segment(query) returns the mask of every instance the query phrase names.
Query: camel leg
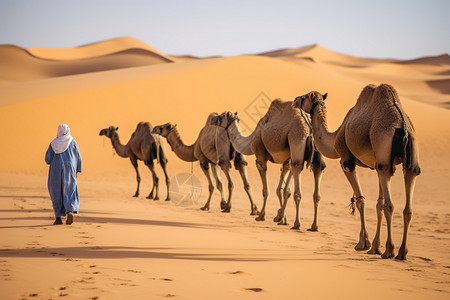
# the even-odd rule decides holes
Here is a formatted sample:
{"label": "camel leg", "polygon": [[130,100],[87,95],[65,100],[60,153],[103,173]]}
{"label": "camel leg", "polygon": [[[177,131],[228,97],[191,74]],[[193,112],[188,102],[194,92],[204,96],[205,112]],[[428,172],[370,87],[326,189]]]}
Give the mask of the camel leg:
{"label": "camel leg", "polygon": [[404,229],[402,243],[397,256],[396,255],[396,259],[402,260],[406,260],[406,256],[408,252],[407,243],[407,239],[409,227],[411,221],[412,215],[412,207],[411,209],[412,201],[412,197],[415,185],[415,181],[417,176],[418,175],[410,170],[404,169],[404,176],[406,195],[406,204],[404,210],[403,209]]}
{"label": "camel leg", "polygon": [[169,201],[170,199],[170,180],[167,171],[167,163],[168,161],[162,148],[160,147],[159,153],[160,152],[159,162],[164,173],[165,177],[167,191],[167,195],[165,201]]}
{"label": "camel leg", "polygon": [[216,181],[217,188],[219,191],[221,195],[221,199],[220,206],[223,211],[226,207],[227,202],[225,200],[224,194],[223,185],[221,181],[220,174],[219,170],[215,164],[211,164],[211,167],[213,175]]}
{"label": "camel leg", "polygon": [[237,166],[237,168],[238,170],[242,179],[244,186],[244,188],[249,198],[249,199],[251,206],[251,214],[249,215],[258,215],[259,213],[256,204],[254,204],[251,193],[251,187],[249,183],[248,183],[246,166],[243,164],[241,164]]}
{"label": "camel leg", "polygon": [[[290,184],[290,180],[292,176],[290,172],[289,160],[288,160],[284,162],[282,166],[281,171],[279,182],[276,192],[277,196],[279,199],[280,204],[280,208],[278,211],[277,215],[274,219],[273,221],[278,223],[280,225],[288,225],[285,210],[287,204],[288,198],[284,198],[284,202],[283,200],[284,192],[282,194],[282,191],[289,187],[287,186]],[[288,179],[286,179],[286,174],[288,174]],[[289,180],[289,184],[287,181],[285,183],[285,180]]]}
{"label": "camel leg", "polygon": [[210,207],[210,201],[214,190],[214,186],[212,182],[211,175],[209,169],[209,163],[207,162],[202,162],[204,163],[200,163],[201,167],[202,170],[207,178],[208,181],[209,193],[208,199],[204,206],[200,210],[209,211]]}
{"label": "camel leg", "polygon": [[360,239],[358,243],[355,247],[355,250],[359,251],[368,250],[371,246],[365,224],[365,213],[364,215],[365,207],[365,199],[362,195],[362,192],[358,177],[355,168],[351,170],[346,167],[341,163],[342,167],[347,178],[354,192],[354,196],[356,197],[356,207],[358,208],[360,215],[361,224]]}
{"label": "camel leg", "polygon": [[283,200],[283,205],[281,209],[283,212],[283,218],[276,224],[281,225],[289,225],[289,223],[287,221],[287,217],[285,212],[288,201],[291,195],[291,188],[293,175],[292,172],[289,172],[284,185]]}
{"label": "camel leg", "polygon": [[299,160],[292,160],[291,166],[292,170],[292,174],[294,181],[294,198],[293,196],[296,206],[296,218],[293,227],[290,228],[292,229],[300,229],[299,212],[300,204],[301,200],[300,179],[300,174],[303,168],[303,163],[298,161]]}
{"label": "camel leg", "polygon": [[380,256],[385,259],[394,257],[394,245],[392,241],[392,220],[394,208],[391,197],[390,188],[390,181],[391,177],[390,170],[383,170],[378,166],[382,164],[377,164],[377,169],[380,184],[382,188],[385,200],[385,203],[383,207],[384,212],[387,225],[387,239],[386,243],[385,252]]}
{"label": "camel leg", "polygon": [[130,160],[136,172],[137,188],[137,189],[134,196],[132,197],[138,197],[139,195],[139,191],[141,179],[138,168],[138,164],[136,159],[134,158],[130,158]]}
{"label": "camel leg", "polygon": [[256,221],[265,221],[265,210],[268,196],[269,192],[268,190],[267,175],[267,161],[260,161],[256,160],[256,165],[261,177],[263,188],[263,205],[260,213],[258,217],[255,218]]}
{"label": "camel leg", "polygon": [[297,136],[293,134],[289,134],[288,137],[290,151],[291,157],[291,170],[294,181],[294,193],[293,197],[296,205],[296,218],[293,227],[290,229],[300,229],[299,212],[300,208],[301,196],[301,190],[300,186],[301,176],[300,176],[303,169],[305,159],[304,159],[306,147],[306,137],[302,139]]}
{"label": "camel leg", "polygon": [[380,184],[379,185],[379,194],[376,207],[377,213],[377,227],[375,236],[372,243],[372,247],[368,252],[368,254],[381,254],[380,245],[381,245],[380,236],[381,227],[383,215],[384,197],[382,188]]}
{"label": "camel leg", "polygon": [[225,163],[220,162],[219,164],[222,170],[227,178],[228,184],[228,199],[226,204],[222,211],[223,212],[230,212],[231,210],[231,200],[234,187],[232,180],[230,176],[230,168],[231,166],[229,162],[223,162]]}
{"label": "camel leg", "polygon": [[153,180],[153,186],[152,190],[148,196],[145,198],[150,199],[159,200],[158,192],[159,190],[159,178],[158,178],[154,167],[153,160],[150,161],[146,163],[152,174]]}
{"label": "camel leg", "polygon": [[320,191],[320,185],[323,174],[323,170],[322,166],[313,164],[312,166],[312,170],[314,175],[314,191],[313,195],[314,207],[314,219],[310,229],[306,229],[309,231],[314,231],[314,232],[318,231],[318,211],[319,203],[321,198]]}

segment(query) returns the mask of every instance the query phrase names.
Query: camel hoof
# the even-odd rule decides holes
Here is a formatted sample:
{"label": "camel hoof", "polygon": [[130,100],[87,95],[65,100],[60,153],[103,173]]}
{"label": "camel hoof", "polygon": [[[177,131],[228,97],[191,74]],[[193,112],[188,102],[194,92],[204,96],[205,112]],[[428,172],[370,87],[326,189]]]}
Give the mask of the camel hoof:
{"label": "camel hoof", "polygon": [[159,197],[155,197],[154,199],[155,201],[159,200]]}
{"label": "camel hoof", "polygon": [[259,215],[259,211],[257,210],[252,210],[250,215]]}
{"label": "camel hoof", "polygon": [[136,195],[131,196],[136,198],[139,197],[139,194],[134,194]]}
{"label": "camel hoof", "polygon": [[406,260],[407,252],[408,254],[408,249],[402,245],[399,250],[398,254],[395,258],[395,259],[400,260]]}
{"label": "camel hoof", "polygon": [[265,221],[265,216],[260,214],[259,216],[254,219],[257,221]]}
{"label": "camel hoof", "polygon": [[385,251],[381,256],[382,259],[387,259],[392,258],[394,257],[394,253],[389,251]]}
{"label": "camel hoof", "polygon": [[153,197],[154,196],[150,195],[145,198],[147,199],[153,199]]}
{"label": "camel hoof", "polygon": [[170,197],[168,197],[164,200],[166,201],[170,201],[171,200]]}
{"label": "camel hoof", "polygon": [[203,211],[209,211],[209,207],[204,206],[204,207],[199,208]]}
{"label": "camel hoof", "polygon": [[371,248],[371,244],[368,239],[364,239],[366,240],[361,241],[355,246],[355,250],[358,251],[365,251],[370,249]]}
{"label": "camel hoof", "polygon": [[[387,242],[386,244],[385,251],[381,256],[383,259],[387,259],[392,258],[395,256],[394,251],[394,245],[390,243]],[[401,252],[402,251],[399,251],[399,255]]]}
{"label": "camel hoof", "polygon": [[227,202],[226,202],[222,200],[220,204],[221,209],[224,210],[227,208]]}
{"label": "camel hoof", "polygon": [[312,227],[308,229],[307,230],[307,231],[314,232],[318,232],[318,228],[319,227],[315,226],[313,227]]}
{"label": "camel hoof", "polygon": [[231,209],[231,205],[230,207],[226,207],[223,211],[222,209],[222,213],[230,213]]}
{"label": "camel hoof", "polygon": [[382,254],[379,248],[376,248],[372,247],[367,253],[367,254],[376,255],[380,255]]}
{"label": "camel hoof", "polygon": [[406,253],[402,254],[404,253],[398,253],[398,255],[394,258],[397,260],[406,260]]}
{"label": "camel hoof", "polygon": [[289,229],[294,230],[299,230],[300,228],[300,224],[298,223],[294,223],[294,225]]}

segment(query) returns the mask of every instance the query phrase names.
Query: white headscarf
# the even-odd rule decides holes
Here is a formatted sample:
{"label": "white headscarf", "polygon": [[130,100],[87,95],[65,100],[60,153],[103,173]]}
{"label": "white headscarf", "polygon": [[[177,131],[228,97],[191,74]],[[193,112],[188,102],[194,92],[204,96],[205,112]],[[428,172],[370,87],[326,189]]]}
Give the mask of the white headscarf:
{"label": "white headscarf", "polygon": [[68,148],[70,144],[73,139],[71,135],[70,134],[70,129],[68,125],[66,124],[62,124],[58,126],[58,129],[57,136],[51,143],[52,148],[56,154],[62,153],[66,151]]}

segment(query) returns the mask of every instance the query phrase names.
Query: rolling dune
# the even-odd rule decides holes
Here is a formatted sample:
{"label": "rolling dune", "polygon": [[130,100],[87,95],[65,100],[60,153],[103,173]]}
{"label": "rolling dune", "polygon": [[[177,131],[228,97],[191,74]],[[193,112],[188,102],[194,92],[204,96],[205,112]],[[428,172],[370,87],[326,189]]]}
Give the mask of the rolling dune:
{"label": "rolling dune", "polygon": [[[448,174],[450,170],[449,83],[450,66],[446,56],[421,58],[412,61],[360,58],[338,53],[317,45],[233,57],[211,58],[174,57],[166,55],[137,39],[125,37],[74,48],[24,49],[11,45],[0,45],[0,236],[0,299],[25,298],[44,299],[67,296],[72,299],[168,298],[193,299],[263,299],[308,297],[315,299],[381,299],[448,299],[450,276],[449,269],[450,223]],[[359,232],[359,218],[349,216],[346,208],[353,193],[336,160],[326,160],[327,166],[322,183],[318,233],[305,232],[313,218],[313,175],[308,169],[302,172],[301,232],[271,222],[279,206],[275,191],[279,176],[279,165],[269,165],[269,196],[266,222],[256,222],[249,215],[249,204],[238,173],[233,169],[234,192],[232,213],[220,213],[218,191],[214,192],[210,213],[198,210],[206,200],[207,182],[197,163],[187,163],[178,159],[166,143],[170,177],[183,173],[193,174],[201,182],[203,191],[198,201],[186,207],[172,203],[144,199],[151,187],[151,174],[140,161],[142,197],[132,198],[136,185],[135,174],[129,160],[115,156],[108,138],[98,136],[100,129],[113,125],[118,126],[122,143],[126,143],[139,121],[150,121],[154,126],[169,122],[176,123],[185,144],[194,143],[210,112],[237,111],[245,134],[250,134],[259,118],[264,115],[271,100],[277,98],[289,101],[312,90],[329,93],[327,104],[329,130],[336,130],[366,84],[391,83],[398,91],[402,105],[413,122],[418,136],[422,174],[418,177],[413,204],[413,218],[409,238],[409,259],[403,263],[353,251]],[[83,173],[78,175],[82,209],[72,226],[51,226],[53,215],[46,187],[47,167],[44,162],[44,154],[60,123],[67,123],[80,148],[83,159]],[[362,187],[367,199],[366,214],[370,241],[375,231],[378,188],[376,172],[358,168]],[[405,196],[400,165],[391,183],[395,207],[393,234],[397,251],[401,241],[403,227],[402,214]],[[248,156],[248,173],[255,203],[261,208],[261,182],[253,157]],[[160,180],[160,195],[166,195],[161,169],[156,166]],[[288,205],[288,221],[293,222],[293,205]],[[383,226],[381,239],[383,247],[387,232]]]}

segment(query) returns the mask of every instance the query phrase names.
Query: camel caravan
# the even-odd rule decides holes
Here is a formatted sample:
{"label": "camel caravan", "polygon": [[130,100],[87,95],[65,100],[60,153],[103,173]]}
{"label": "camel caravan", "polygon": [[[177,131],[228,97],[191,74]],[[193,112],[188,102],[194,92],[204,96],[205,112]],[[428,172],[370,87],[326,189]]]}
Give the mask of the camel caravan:
{"label": "camel caravan", "polygon": [[[153,175],[153,188],[147,198],[158,200],[158,178],[155,172],[154,160],[160,164],[166,178],[167,192],[166,200],[170,200],[169,191],[169,179],[166,168],[167,158],[159,137],[164,137],[177,157],[186,162],[200,161],[200,166],[208,181],[209,192],[208,199],[201,209],[208,212],[214,188],[211,172],[221,196],[220,206],[223,213],[230,213],[232,205],[233,184],[230,174],[232,160],[243,181],[245,191],[250,201],[251,215],[256,215],[256,221],[264,221],[268,193],[267,162],[281,164],[281,172],[276,193],[281,206],[274,220],[283,226],[287,224],[285,209],[291,193],[290,186],[294,182],[293,198],[296,205],[296,217],[292,229],[300,229],[299,209],[301,198],[300,176],[304,168],[311,168],[314,178],[314,219],[309,231],[318,231],[318,210],[320,199],[320,185],[323,172],[326,166],[323,157],[340,160],[340,165],[353,191],[351,202],[352,212],[359,211],[361,223],[359,238],[354,250],[381,255],[383,259],[395,257],[392,239],[392,219],[394,207],[390,189],[390,181],[398,164],[402,163],[406,196],[406,202],[403,212],[404,227],[402,243],[395,259],[405,260],[408,252],[407,243],[408,232],[412,216],[411,206],[416,177],[420,174],[418,144],[413,124],[403,108],[396,90],[390,85],[382,84],[378,86],[368,85],[363,89],[354,107],[349,110],[342,123],[335,132],[329,132],[327,124],[327,112],[325,102],[328,95],[313,91],[287,102],[277,99],[272,102],[267,112],[259,121],[251,134],[244,136],[240,127],[237,113],[227,111],[221,114],[213,113],[209,115],[194,144],[185,146],[175,125],[169,123],[153,127],[148,123],[140,122],[127,144],[122,146],[115,126],[100,130],[100,134],[110,138],[113,146],[119,156],[129,158],[137,173],[137,189],[134,197],[139,196],[140,178],[137,161],[141,159]],[[379,179],[379,194],[376,206],[377,218],[376,234],[371,244],[365,225],[365,201],[355,166],[369,168],[376,171]],[[244,156],[254,155],[262,183],[263,206],[259,212],[253,200],[247,177],[247,162]],[[380,234],[383,212],[387,223],[387,239],[383,254],[381,251]],[[226,201],[218,166],[228,180],[228,197]]]}

